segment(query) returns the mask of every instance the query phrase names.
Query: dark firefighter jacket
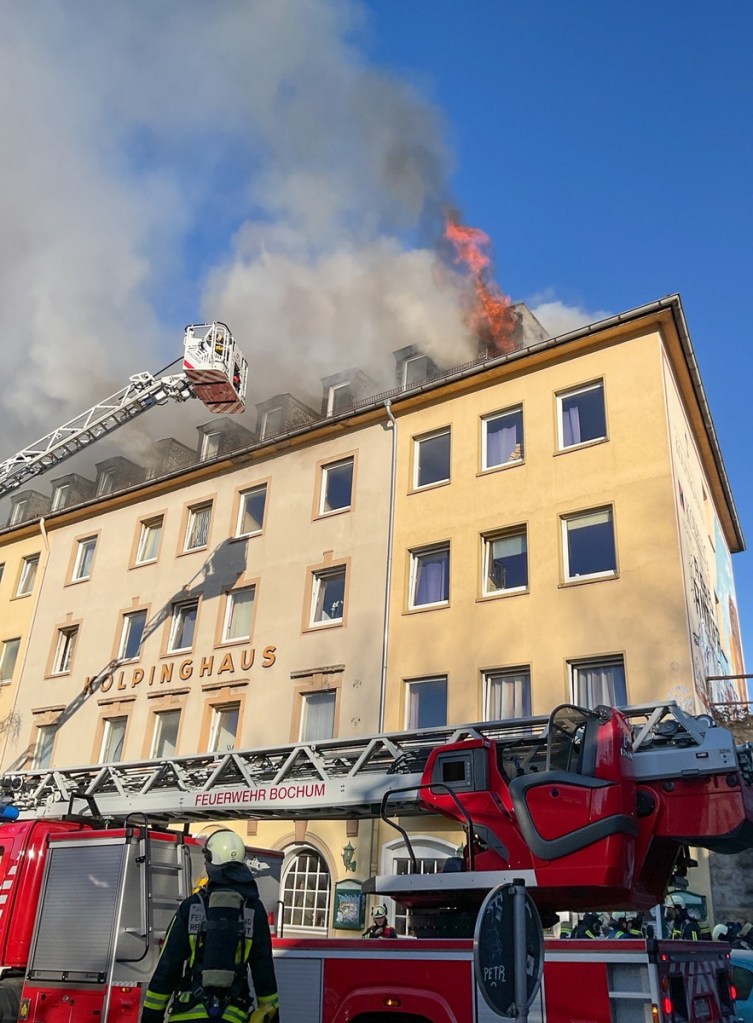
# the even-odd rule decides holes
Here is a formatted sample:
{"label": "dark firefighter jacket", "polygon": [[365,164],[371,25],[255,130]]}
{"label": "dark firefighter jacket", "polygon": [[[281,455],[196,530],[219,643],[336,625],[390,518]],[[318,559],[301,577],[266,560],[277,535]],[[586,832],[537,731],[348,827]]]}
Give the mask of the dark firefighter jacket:
{"label": "dark firefighter jacket", "polygon": [[[197,953],[201,956],[201,939],[190,933],[188,924],[191,907],[201,901],[202,895],[197,892],[181,903],[167,932],[159,961],[146,994],[140,1023],[162,1023],[171,997],[175,995],[170,1010],[170,1023],[204,1020],[208,1018],[204,1003],[192,993],[195,987],[194,969]],[[259,1006],[277,1006],[277,989],[272,956],[271,937],[265,910],[259,898],[257,885],[247,866],[241,862],[216,867],[208,864],[209,883],[206,890],[207,896],[219,889],[236,891],[244,896],[248,907],[253,909],[252,939],[248,940],[239,939],[237,953],[250,967]],[[245,983],[245,996],[229,1001],[219,1019],[227,1023],[246,1023],[249,1010],[248,987]]]}

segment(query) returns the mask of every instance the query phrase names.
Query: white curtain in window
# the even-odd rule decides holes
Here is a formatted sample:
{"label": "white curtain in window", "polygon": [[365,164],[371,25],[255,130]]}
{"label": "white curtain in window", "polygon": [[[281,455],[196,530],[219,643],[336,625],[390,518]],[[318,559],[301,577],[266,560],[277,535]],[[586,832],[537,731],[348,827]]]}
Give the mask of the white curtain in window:
{"label": "white curtain in window", "polygon": [[487,705],[486,716],[488,720],[503,720],[531,716],[531,706],[530,676],[527,670],[496,672],[487,674],[486,678],[487,694]]}
{"label": "white curtain in window", "polygon": [[305,708],[304,723],[301,737],[303,741],[312,741],[332,738],[334,734],[334,727],[336,694],[333,690],[305,696]]}
{"label": "white curtain in window", "polygon": [[626,685],[624,665],[621,660],[598,662],[576,666],[574,670],[574,700],[576,704],[590,708],[600,705],[613,706],[623,706],[627,705]]}
{"label": "white curtain in window", "polygon": [[416,605],[436,603],[448,600],[449,594],[449,553],[445,550],[419,555],[416,559],[415,595],[414,601]]}

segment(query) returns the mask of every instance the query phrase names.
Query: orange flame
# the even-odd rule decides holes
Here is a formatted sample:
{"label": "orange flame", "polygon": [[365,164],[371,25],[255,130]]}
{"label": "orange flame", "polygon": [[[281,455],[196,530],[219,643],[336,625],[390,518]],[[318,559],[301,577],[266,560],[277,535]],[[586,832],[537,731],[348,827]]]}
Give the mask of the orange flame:
{"label": "orange flame", "polygon": [[487,346],[503,354],[508,354],[516,349],[515,334],[519,321],[510,300],[493,281],[489,281],[485,272],[490,268],[492,262],[488,250],[491,245],[490,238],[480,229],[459,224],[454,217],[448,216],[444,235],[451,243],[455,251],[455,261],[468,268],[474,280],[475,297],[468,314],[469,324]]}

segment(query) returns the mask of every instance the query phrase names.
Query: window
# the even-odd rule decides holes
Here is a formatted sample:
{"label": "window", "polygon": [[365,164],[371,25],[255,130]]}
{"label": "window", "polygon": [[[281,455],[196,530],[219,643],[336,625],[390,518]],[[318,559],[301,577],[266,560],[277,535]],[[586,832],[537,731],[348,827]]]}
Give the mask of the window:
{"label": "window", "polygon": [[16,663],[20,646],[20,638],[12,638],[4,641],[0,650],[0,682],[10,682],[12,678]]}
{"label": "window", "polygon": [[[412,834],[411,839],[411,848],[415,858],[415,872],[422,874],[431,874],[442,873],[447,859],[457,856],[457,846],[433,837]],[[382,874],[405,875],[414,873],[414,868],[406,846],[403,840],[386,844],[383,848],[382,859]],[[413,936],[412,910],[394,903],[390,906],[390,901],[384,900],[387,904],[390,921],[400,935]]]}
{"label": "window", "polygon": [[57,725],[42,725],[37,728],[37,731],[32,763],[32,770],[43,770],[49,768],[51,764],[53,748],[57,729]]}
{"label": "window", "polygon": [[239,702],[213,707],[209,743],[209,752],[224,752],[235,747],[238,732],[240,709]]}
{"label": "window", "polygon": [[115,481],[115,468],[108,468],[101,471],[97,484],[96,496],[106,496],[113,492]]}
{"label": "window", "polygon": [[483,537],[484,553],[484,575],[483,592],[484,596],[507,592],[525,590],[528,586],[527,535],[525,527],[517,527],[498,534]]}
{"label": "window", "polygon": [[450,432],[449,428],[415,440],[414,447],[414,488],[419,488],[450,481]]}
{"label": "window", "polygon": [[285,868],[282,886],[282,908],[283,930],[288,934],[294,929],[305,930],[308,934],[316,930],[326,935],[329,915],[331,881],[329,871],[323,857],[315,850],[309,847],[300,847],[294,850]]}
{"label": "window", "polygon": [[447,604],[449,600],[450,543],[411,552],[410,609]]}
{"label": "window", "polygon": [[172,620],[168,648],[169,653],[192,649],[198,609],[198,600],[191,600],[173,605]]}
{"label": "window", "polygon": [[125,734],[127,722],[127,716],[119,716],[105,719],[99,760],[102,764],[122,761]]}
{"label": "window", "polygon": [[322,467],[321,492],[319,514],[324,514],[350,507],[352,498],[352,489],[354,465],[353,457]]}
{"label": "window", "polygon": [[573,702],[578,706],[593,708],[598,705],[615,706],[627,706],[626,678],[623,658],[618,656],[570,662],[572,696]]}
{"label": "window", "polygon": [[70,484],[60,484],[54,488],[51,506],[51,511],[56,511],[65,507],[68,502],[71,488]]}
{"label": "window", "polygon": [[146,609],[124,614],[121,635],[118,651],[118,659],[123,660],[135,659],[139,657],[147,616]]}
{"label": "window", "polygon": [[267,492],[267,485],[263,484],[241,493],[238,520],[236,528],[236,536],[244,536],[259,533],[263,530]]}
{"label": "window", "polygon": [[255,599],[255,586],[248,586],[232,591],[227,594],[225,617],[222,636],[223,642],[245,640],[250,638],[252,629],[252,622]]}
{"label": "window", "polygon": [[344,613],[344,604],[346,573],[345,566],[314,573],[313,582],[311,624],[342,622]]}
{"label": "window", "polygon": [[283,426],[283,407],[277,407],[267,411],[263,416],[260,438],[261,440],[280,433]]}
{"label": "window", "polygon": [[489,721],[531,717],[531,682],[529,669],[520,667],[485,672],[483,677],[484,685],[484,719]]}
{"label": "window", "polygon": [[40,558],[40,554],[36,554],[23,558],[21,571],[16,596],[22,596],[31,593],[34,585]]}
{"label": "window", "polygon": [[332,415],[353,408],[355,400],[352,388],[350,382],[344,382],[330,387],[328,395],[327,414]]}
{"label": "window", "polygon": [[336,690],[332,690],[303,695],[303,712],[300,738],[302,742],[325,740],[334,737],[336,698]]}
{"label": "window", "polygon": [[426,379],[430,375],[431,365],[427,357],[422,355],[415,355],[406,359],[402,367],[402,382],[404,387],[410,387],[415,384]]}
{"label": "window", "polygon": [[447,723],[447,676],[436,677],[408,682],[406,727],[410,729],[443,726]]}
{"label": "window", "polygon": [[210,502],[189,509],[184,546],[184,551],[194,550],[207,546],[208,538],[212,506]]}
{"label": "window", "polygon": [[482,467],[487,469],[521,461],[524,453],[523,428],[523,417],[522,406],[498,414],[487,416],[482,421]]}
{"label": "window", "polygon": [[202,461],[211,459],[218,456],[221,437],[221,433],[218,431],[204,433],[201,444],[200,457]]}
{"label": "window", "polygon": [[563,517],[563,547],[565,559],[565,580],[611,576],[616,573],[616,556],[612,510],[605,508]]}
{"label": "window", "polygon": [[160,759],[172,756],[176,753],[178,733],[181,711],[179,710],[155,712],[154,734],[152,744],[151,759]]}
{"label": "window", "polygon": [[142,522],[136,557],[136,564],[142,564],[156,560],[158,555],[164,518],[160,516]]}
{"label": "window", "polygon": [[51,674],[55,675],[64,674],[70,672],[78,634],[78,626],[69,626],[59,630],[53,661]]}
{"label": "window", "polygon": [[91,537],[78,542],[72,577],[74,581],[90,578],[97,541],[97,537]]}
{"label": "window", "polygon": [[0,581],[1,583],[4,573],[5,565],[4,563],[0,563]]}
{"label": "window", "polygon": [[606,423],[603,381],[557,395],[558,415],[559,447],[563,449],[606,438]]}
{"label": "window", "polygon": [[13,506],[9,521],[9,525],[15,525],[22,521],[26,516],[30,506],[30,497],[24,497],[16,502]]}

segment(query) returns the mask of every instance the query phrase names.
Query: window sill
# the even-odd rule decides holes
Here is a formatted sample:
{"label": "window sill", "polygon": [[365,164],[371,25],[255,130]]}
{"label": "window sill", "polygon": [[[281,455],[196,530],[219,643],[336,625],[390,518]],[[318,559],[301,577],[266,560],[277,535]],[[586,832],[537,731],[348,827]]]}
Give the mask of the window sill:
{"label": "window sill", "polygon": [[209,545],[207,544],[205,545],[188,549],[184,549],[180,551],[177,556],[179,557],[205,552],[209,549]]}
{"label": "window sill", "polygon": [[313,517],[313,521],[318,521],[318,520],[331,518],[335,516],[351,512],[353,507],[351,504],[342,508],[333,509],[328,511],[320,511]]}
{"label": "window sill", "polygon": [[530,587],[526,586],[517,588],[484,594],[479,595],[476,599],[477,603],[492,601],[516,596],[525,595],[530,593]]}
{"label": "window sill", "polygon": [[343,627],[344,623],[344,619],[339,620],[311,623],[304,627],[303,632],[306,633],[313,633],[324,630]]}
{"label": "window sill", "polygon": [[230,542],[239,542],[263,535],[263,529],[259,529],[248,533],[234,535],[229,538]]}
{"label": "window sill", "polygon": [[525,459],[521,458],[497,465],[491,465],[486,467],[482,467],[477,473],[477,477],[482,477],[502,471],[525,465]]}
{"label": "window sill", "polygon": [[591,575],[561,581],[558,585],[558,588],[566,588],[595,583],[615,580],[620,578],[619,572]]}
{"label": "window sill", "polygon": [[414,486],[408,491],[409,495],[421,493],[438,489],[450,485],[452,479],[448,479],[426,484],[422,486]]}
{"label": "window sill", "polygon": [[154,565],[158,562],[158,557],[153,559],[145,560],[146,561],[134,562],[133,564],[129,565],[129,569],[135,569],[149,566]]}
{"label": "window sill", "polygon": [[444,602],[441,602],[424,605],[415,606],[415,607],[410,606],[404,610],[404,614],[417,614],[442,609],[450,608],[450,604],[449,600]]}
{"label": "window sill", "polygon": [[76,585],[90,581],[91,575],[79,578],[72,578],[65,583],[65,586],[69,586]]}
{"label": "window sill", "polygon": [[602,437],[580,443],[563,448],[558,448],[553,454],[557,456],[569,453],[573,451],[580,450],[597,446],[608,443],[609,439],[608,437]]}
{"label": "window sill", "polygon": [[243,637],[231,639],[221,640],[214,644],[214,648],[219,650],[228,648],[232,648],[251,644],[251,636]]}

